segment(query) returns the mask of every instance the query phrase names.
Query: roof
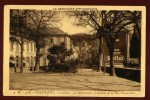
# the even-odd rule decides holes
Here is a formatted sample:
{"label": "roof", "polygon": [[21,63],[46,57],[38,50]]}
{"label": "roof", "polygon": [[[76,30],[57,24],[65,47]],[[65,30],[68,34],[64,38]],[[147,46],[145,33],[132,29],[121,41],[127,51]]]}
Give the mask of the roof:
{"label": "roof", "polygon": [[47,32],[54,34],[64,34],[65,32],[60,29],[56,27],[48,27],[47,30]]}
{"label": "roof", "polygon": [[66,36],[70,37],[70,36],[59,28],[57,27],[48,27],[47,29],[47,33],[48,32],[50,36]]}

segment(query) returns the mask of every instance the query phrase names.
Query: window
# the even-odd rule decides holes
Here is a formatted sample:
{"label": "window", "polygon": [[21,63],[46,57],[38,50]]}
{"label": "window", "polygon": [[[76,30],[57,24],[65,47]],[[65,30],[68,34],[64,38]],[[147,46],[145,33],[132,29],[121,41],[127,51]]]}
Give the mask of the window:
{"label": "window", "polygon": [[12,57],[10,57],[10,61],[14,61],[14,58]]}
{"label": "window", "polygon": [[32,49],[33,47],[33,53],[35,51],[34,48],[35,50],[34,46],[35,46],[33,42],[32,46],[33,44]]}
{"label": "window", "polygon": [[117,42],[119,42],[119,39],[114,40]]}
{"label": "window", "polygon": [[114,49],[114,51],[121,51],[118,49]]}
{"label": "window", "polygon": [[29,44],[28,41],[26,47],[27,45],[27,52],[29,52]]}
{"label": "window", "polygon": [[34,50],[36,53],[36,47],[34,45]]}
{"label": "window", "polygon": [[31,42],[31,53],[33,50],[33,44]]}
{"label": "window", "polygon": [[51,38],[51,43],[53,43],[53,38]]}
{"label": "window", "polygon": [[20,44],[16,43],[16,51],[19,52],[19,45]]}
{"label": "window", "polygon": [[13,51],[13,42],[11,42],[10,45],[10,51]]}

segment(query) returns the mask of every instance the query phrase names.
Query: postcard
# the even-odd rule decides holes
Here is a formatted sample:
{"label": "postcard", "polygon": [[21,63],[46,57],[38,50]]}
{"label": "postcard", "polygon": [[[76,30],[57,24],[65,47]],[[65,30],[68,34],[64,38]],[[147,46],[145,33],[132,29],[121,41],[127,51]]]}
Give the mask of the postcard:
{"label": "postcard", "polygon": [[3,60],[4,58],[3,67],[3,96],[28,96],[71,97],[145,97],[145,72],[146,66],[145,62],[146,42],[146,10],[145,6],[115,6],[73,5],[5,5],[4,10],[4,53]]}

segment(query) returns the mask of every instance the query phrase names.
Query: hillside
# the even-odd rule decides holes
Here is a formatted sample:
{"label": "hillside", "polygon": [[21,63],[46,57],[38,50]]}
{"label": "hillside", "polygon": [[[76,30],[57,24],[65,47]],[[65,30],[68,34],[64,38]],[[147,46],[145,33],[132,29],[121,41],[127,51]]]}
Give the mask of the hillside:
{"label": "hillside", "polygon": [[94,38],[94,36],[90,34],[82,33],[76,33],[78,34],[70,35],[71,39],[73,42],[73,43],[75,46],[79,44],[83,41],[85,41],[89,44],[91,44],[91,43]]}

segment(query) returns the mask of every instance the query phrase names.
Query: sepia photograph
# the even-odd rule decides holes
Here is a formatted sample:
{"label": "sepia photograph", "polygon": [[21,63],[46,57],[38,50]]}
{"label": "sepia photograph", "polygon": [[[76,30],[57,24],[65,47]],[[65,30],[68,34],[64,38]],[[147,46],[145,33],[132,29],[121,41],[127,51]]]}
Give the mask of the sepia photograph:
{"label": "sepia photograph", "polygon": [[145,66],[146,22],[146,8],[143,6],[88,6],[80,5],[76,6],[58,5],[38,5],[34,6],[24,5],[6,5],[4,9],[4,55],[3,78],[3,96],[58,96],[99,97],[145,97]]}

